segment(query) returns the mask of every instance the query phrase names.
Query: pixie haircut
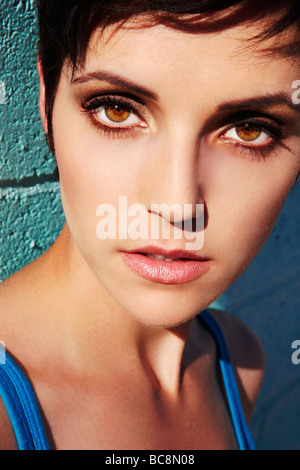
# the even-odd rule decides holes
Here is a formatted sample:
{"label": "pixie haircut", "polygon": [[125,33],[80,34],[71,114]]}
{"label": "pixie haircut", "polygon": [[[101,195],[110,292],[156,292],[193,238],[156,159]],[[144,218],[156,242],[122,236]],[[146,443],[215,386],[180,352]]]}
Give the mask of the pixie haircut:
{"label": "pixie haircut", "polygon": [[[47,141],[51,150],[54,151],[52,116],[54,100],[62,69],[67,60],[73,69],[73,74],[84,62],[87,50],[92,34],[99,28],[103,30],[110,25],[123,25],[129,20],[137,16],[144,20],[140,26],[147,27],[162,24],[174,29],[192,33],[209,32],[215,32],[223,30],[238,24],[250,24],[256,21],[264,21],[265,26],[261,34],[252,39],[260,41],[279,35],[287,30],[291,30],[298,33],[300,20],[300,0],[195,0],[189,1],[175,0],[37,0],[39,28],[39,57],[42,69],[45,86],[45,110],[48,126]],[[277,52],[284,55],[293,56],[299,55],[300,45],[300,34],[294,34],[289,44],[280,45],[280,40],[276,41]]]}

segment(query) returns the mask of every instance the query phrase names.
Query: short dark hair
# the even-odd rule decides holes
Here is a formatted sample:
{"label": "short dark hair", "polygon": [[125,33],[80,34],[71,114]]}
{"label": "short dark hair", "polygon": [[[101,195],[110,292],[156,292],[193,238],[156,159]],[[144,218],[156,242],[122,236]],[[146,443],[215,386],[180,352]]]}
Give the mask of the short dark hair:
{"label": "short dark hair", "polygon": [[[300,0],[194,0],[190,1],[174,0],[37,0],[39,28],[39,54],[44,78],[46,98],[45,109],[48,126],[48,143],[52,151],[54,150],[52,119],[53,104],[62,69],[67,58],[74,70],[84,59],[92,33],[100,26],[104,29],[108,26],[124,22],[138,15],[145,15],[145,25],[164,24],[172,28],[189,32],[218,31],[242,22],[264,19],[278,11],[278,18],[267,25],[265,30],[259,39],[270,38],[295,25],[298,30],[300,19]],[[283,50],[285,54],[299,54],[299,37],[296,44],[294,40],[290,47]]]}

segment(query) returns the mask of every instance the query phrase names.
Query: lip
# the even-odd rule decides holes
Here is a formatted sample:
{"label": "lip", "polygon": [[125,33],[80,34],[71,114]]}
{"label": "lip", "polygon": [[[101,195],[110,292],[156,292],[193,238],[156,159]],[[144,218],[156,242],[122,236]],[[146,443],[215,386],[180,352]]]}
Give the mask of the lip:
{"label": "lip", "polygon": [[[151,281],[164,284],[177,284],[189,282],[198,278],[206,272],[209,268],[209,260],[189,251],[177,249],[173,250],[167,250],[160,247],[145,247],[137,250],[121,252],[122,257],[126,264],[138,274],[142,277]],[[155,259],[145,256],[146,254],[163,256],[167,258],[174,258],[174,261],[167,261],[159,259]]]}

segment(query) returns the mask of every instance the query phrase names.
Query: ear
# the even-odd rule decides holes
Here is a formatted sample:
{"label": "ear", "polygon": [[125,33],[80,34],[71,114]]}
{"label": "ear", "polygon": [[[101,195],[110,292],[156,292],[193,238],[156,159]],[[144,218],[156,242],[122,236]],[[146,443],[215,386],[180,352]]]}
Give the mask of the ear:
{"label": "ear", "polygon": [[44,130],[47,135],[48,133],[48,127],[46,114],[45,107],[45,87],[43,73],[40,59],[38,59],[38,65],[37,63],[38,69],[40,86],[40,90],[39,105],[41,118]]}

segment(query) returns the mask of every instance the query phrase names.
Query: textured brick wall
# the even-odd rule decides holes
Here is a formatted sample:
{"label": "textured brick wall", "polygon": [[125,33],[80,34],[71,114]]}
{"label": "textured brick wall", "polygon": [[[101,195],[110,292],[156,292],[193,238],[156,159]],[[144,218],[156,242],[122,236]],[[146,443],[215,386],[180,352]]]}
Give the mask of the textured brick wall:
{"label": "textured brick wall", "polygon": [[1,35],[0,76],[1,83],[0,118],[0,208],[1,219],[0,281],[36,257],[54,241],[63,224],[64,219],[61,208],[58,184],[56,180],[56,162],[46,146],[39,115],[38,102],[38,83],[36,65],[36,53],[37,27],[33,1],[21,1],[1,0]]}
{"label": "textured brick wall", "polygon": [[[0,280],[4,279],[42,253],[56,238],[64,223],[55,171],[57,165],[46,147],[38,112],[38,84],[36,68],[36,20],[34,10],[34,1],[1,0],[0,112]],[[299,298],[300,282],[300,216],[300,188],[294,190],[288,199],[271,237],[249,269],[217,303],[243,319],[257,332],[265,347],[267,359],[267,373],[254,418],[252,428],[258,448],[277,449],[285,448],[300,449],[300,365],[294,365],[291,360],[291,344],[296,339],[300,339],[300,302]]]}

